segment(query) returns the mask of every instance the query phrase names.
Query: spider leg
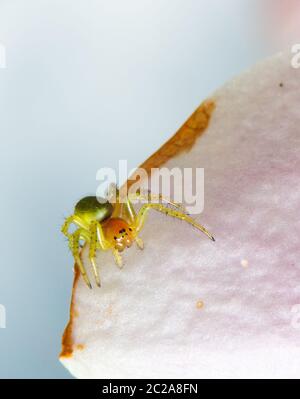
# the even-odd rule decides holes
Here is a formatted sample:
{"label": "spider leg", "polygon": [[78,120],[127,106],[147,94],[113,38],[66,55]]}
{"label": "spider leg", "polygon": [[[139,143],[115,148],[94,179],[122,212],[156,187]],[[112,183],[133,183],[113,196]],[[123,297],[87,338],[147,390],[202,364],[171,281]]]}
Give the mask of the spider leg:
{"label": "spider leg", "polygon": [[74,234],[69,235],[69,245],[73,255],[76,263],[78,266],[83,278],[85,282],[89,288],[92,288],[91,284],[87,275],[86,271],[79,254],[79,244],[81,233],[80,228],[73,233]]}
{"label": "spider leg", "polygon": [[106,240],[103,229],[101,225],[101,223],[97,222],[96,225],[96,229],[98,242],[101,249],[105,251],[111,248],[111,244],[110,242]]}
{"label": "spider leg", "polygon": [[[136,220],[136,218],[137,216],[135,211],[133,205],[128,197],[126,199],[125,208],[131,224],[134,225]],[[142,239],[136,236],[135,239],[134,239],[139,249],[144,249],[144,244]]]}
{"label": "spider leg", "polygon": [[125,205],[125,209],[130,221],[130,223],[134,223],[134,222],[136,218],[136,213],[134,209],[133,205],[128,197],[126,199],[126,203],[123,205]]}
{"label": "spider leg", "polygon": [[94,275],[97,286],[99,287],[101,286],[99,274],[95,259],[96,255],[97,243],[97,222],[95,221],[96,222],[91,222],[90,227],[90,237],[89,254],[89,258],[92,265]]}
{"label": "spider leg", "polygon": [[116,265],[120,268],[124,267],[123,266],[123,262],[122,257],[120,253],[117,249],[113,249],[113,253]]}
{"label": "spider leg", "polygon": [[144,243],[142,239],[138,237],[137,238],[136,236],[135,241],[139,249],[143,250],[144,248]]}
{"label": "spider leg", "polygon": [[73,234],[68,232],[69,228],[72,223],[86,230],[88,230],[88,228],[89,226],[79,217],[75,215],[70,215],[72,216],[67,217],[61,228],[61,232],[68,238]]}
{"label": "spider leg", "polygon": [[148,211],[152,209],[165,214],[172,217],[183,220],[196,228],[205,234],[213,241],[215,241],[214,237],[207,231],[205,227],[200,224],[186,214],[166,207],[160,204],[144,204],[139,211],[137,216],[136,223],[135,222],[137,233],[141,230],[145,222]]}
{"label": "spider leg", "polygon": [[175,202],[168,198],[163,196],[162,194],[154,194],[149,191],[147,193],[143,193],[139,192],[135,194],[130,194],[129,197],[132,200],[142,200],[147,201],[150,203],[155,201],[158,202],[164,202],[176,208],[181,210],[182,212],[186,212],[185,208],[182,204]]}

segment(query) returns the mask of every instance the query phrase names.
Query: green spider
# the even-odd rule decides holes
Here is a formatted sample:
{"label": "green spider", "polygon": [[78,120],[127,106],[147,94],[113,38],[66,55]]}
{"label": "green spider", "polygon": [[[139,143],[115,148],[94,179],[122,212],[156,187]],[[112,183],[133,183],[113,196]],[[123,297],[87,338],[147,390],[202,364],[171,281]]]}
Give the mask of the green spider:
{"label": "green spider", "polygon": [[[81,241],[89,244],[89,257],[96,283],[99,287],[101,286],[99,273],[96,263],[96,250],[100,249],[104,251],[108,250],[112,251],[115,259],[115,263],[121,268],[123,264],[121,254],[123,250],[130,247],[135,242],[139,249],[143,249],[144,245],[142,239],[138,236],[144,225],[148,211],[152,209],[165,214],[169,216],[183,220],[195,227],[208,236],[211,240],[215,241],[213,237],[204,227],[189,216],[181,205],[173,202],[161,196],[150,193],[144,194],[140,193],[130,194],[121,203],[119,195],[119,191],[117,191],[116,202],[112,203],[107,200],[93,196],[83,197],[75,206],[74,214],[66,218],[61,230],[64,235],[68,238],[69,246],[75,261],[79,268],[83,278],[88,287],[92,288],[91,284],[80,256]],[[131,202],[137,200],[148,201],[139,210],[137,214]],[[76,225],[77,229],[72,233],[68,232],[71,224]],[[174,208],[172,208],[162,205],[162,200]]]}

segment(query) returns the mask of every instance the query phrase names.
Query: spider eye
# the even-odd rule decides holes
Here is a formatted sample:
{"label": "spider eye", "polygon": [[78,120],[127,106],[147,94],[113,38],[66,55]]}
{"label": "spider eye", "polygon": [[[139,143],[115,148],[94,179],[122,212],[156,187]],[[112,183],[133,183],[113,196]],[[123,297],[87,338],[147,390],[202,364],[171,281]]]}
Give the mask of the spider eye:
{"label": "spider eye", "polygon": [[114,236],[114,240],[117,240],[117,238],[118,237]]}
{"label": "spider eye", "polygon": [[129,231],[132,231],[132,228],[129,227]]}

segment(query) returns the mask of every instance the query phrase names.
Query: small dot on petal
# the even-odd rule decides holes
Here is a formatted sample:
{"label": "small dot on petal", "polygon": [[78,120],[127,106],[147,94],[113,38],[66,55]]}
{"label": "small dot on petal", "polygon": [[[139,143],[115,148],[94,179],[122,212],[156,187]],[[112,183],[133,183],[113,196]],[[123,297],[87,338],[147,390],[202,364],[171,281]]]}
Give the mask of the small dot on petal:
{"label": "small dot on petal", "polygon": [[198,309],[202,309],[204,305],[204,302],[200,300],[199,299],[196,303],[197,310]]}

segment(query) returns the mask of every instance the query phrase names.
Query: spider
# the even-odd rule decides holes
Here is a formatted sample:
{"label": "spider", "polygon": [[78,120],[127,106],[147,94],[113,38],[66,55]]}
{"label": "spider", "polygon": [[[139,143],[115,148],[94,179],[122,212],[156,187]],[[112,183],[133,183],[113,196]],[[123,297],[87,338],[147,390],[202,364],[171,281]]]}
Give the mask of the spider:
{"label": "spider", "polygon": [[[100,249],[104,251],[111,250],[114,256],[116,265],[121,269],[123,265],[121,252],[130,247],[135,242],[138,248],[142,250],[144,246],[142,239],[138,236],[144,225],[149,210],[154,210],[185,221],[205,234],[213,241],[215,241],[214,237],[200,224],[198,223],[187,214],[183,206],[163,197],[162,195],[156,195],[149,192],[146,195],[139,192],[135,194],[128,194],[124,201],[120,201],[119,190],[114,204],[108,200],[94,196],[88,196],[81,199],[75,206],[74,214],[66,218],[61,230],[64,235],[68,238],[70,250],[86,284],[90,289],[92,287],[84,265],[80,256],[81,241],[89,244],[89,259],[91,263],[93,273],[97,286],[101,286],[99,273],[96,263],[96,250]],[[142,206],[136,214],[132,202],[135,200],[149,201]],[[68,232],[71,224],[79,228],[72,233]],[[170,206],[162,205],[163,200]]]}

